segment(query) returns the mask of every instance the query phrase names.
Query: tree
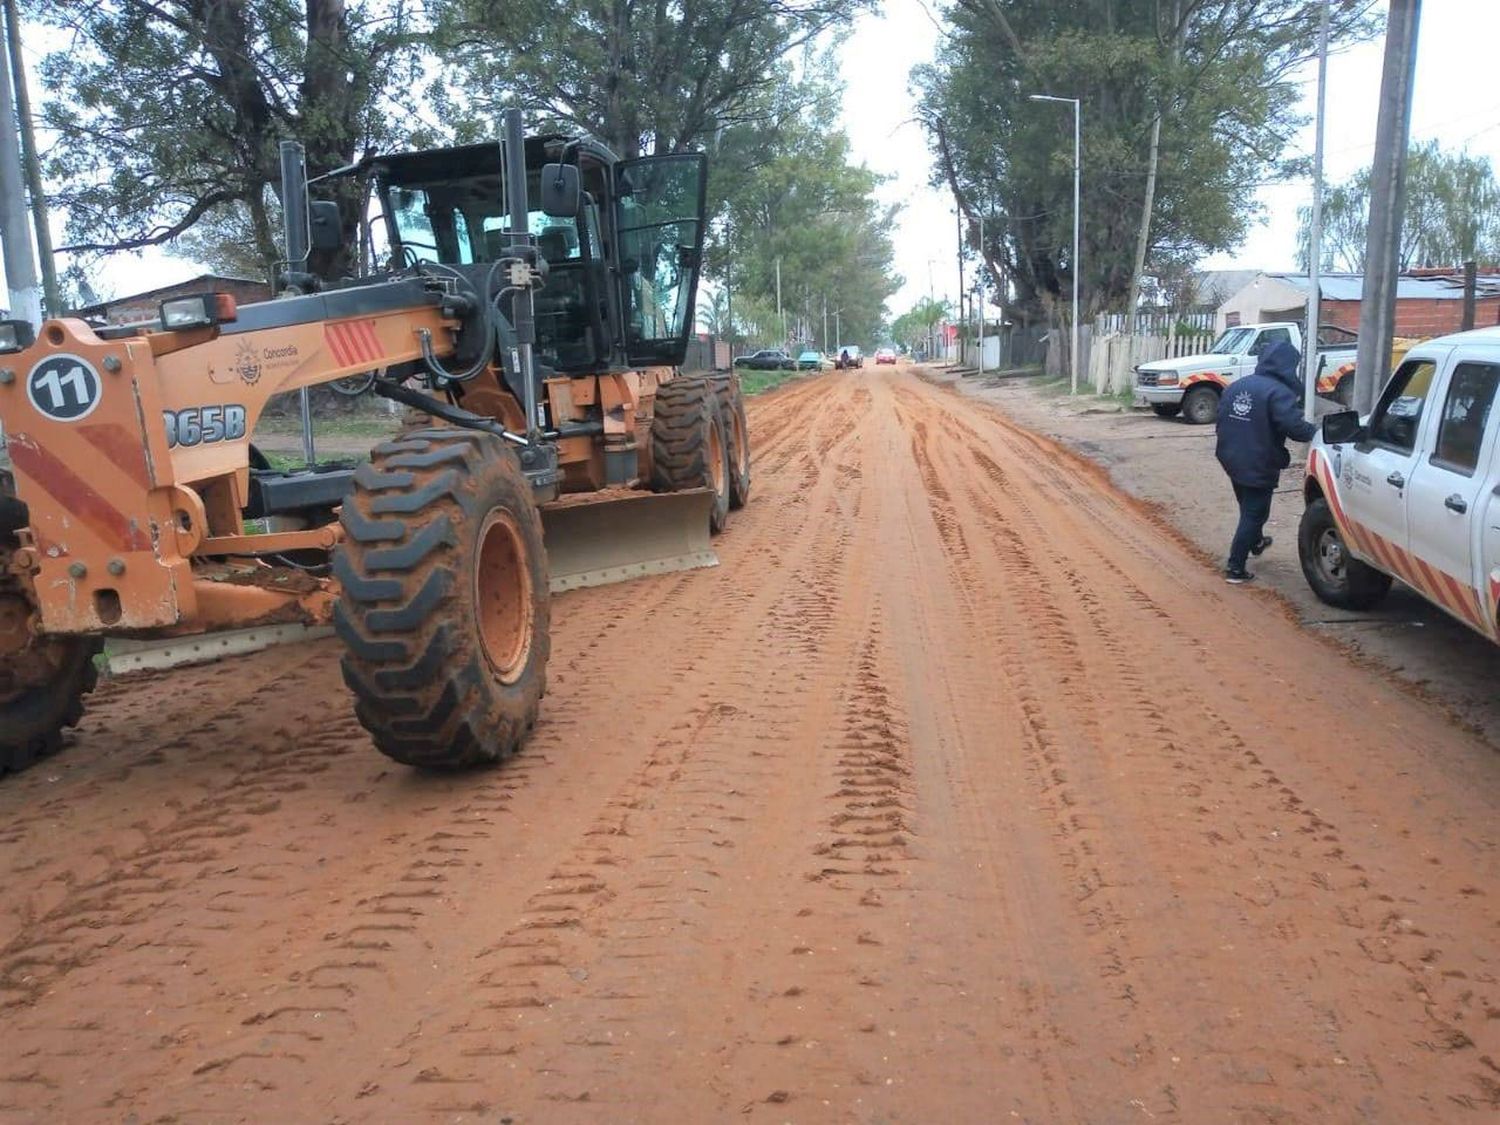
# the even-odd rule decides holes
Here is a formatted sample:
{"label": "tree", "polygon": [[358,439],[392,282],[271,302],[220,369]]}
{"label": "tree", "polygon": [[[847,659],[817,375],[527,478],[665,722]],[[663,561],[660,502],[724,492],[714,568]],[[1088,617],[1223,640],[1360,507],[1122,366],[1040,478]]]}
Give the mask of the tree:
{"label": "tree", "polygon": [[[1456,266],[1473,259],[1483,265],[1500,264],[1500,184],[1488,158],[1444,152],[1435,141],[1409,147],[1406,174],[1406,201],[1399,255],[1400,268]],[[1322,216],[1322,269],[1329,271],[1364,272],[1369,209],[1370,171],[1365,169],[1326,191]],[[1311,208],[1299,209],[1298,268],[1309,269]]]}
{"label": "tree", "polygon": [[826,32],[845,26],[869,0],[689,0],[681,4],[643,3],[638,0],[438,0],[439,48],[460,78],[469,112],[480,121],[492,121],[504,105],[518,103],[531,113],[566,128],[594,133],[625,158],[701,147],[727,129],[764,123],[765,93],[789,82],[792,56]]}
{"label": "tree", "polygon": [[[272,274],[279,256],[270,191],[279,185],[278,141],[295,137],[306,145],[309,172],[315,175],[349,162],[356,154],[410,138],[409,116],[393,111],[417,76],[419,30],[404,0],[267,0],[206,3],[202,0],[30,0],[31,15],[68,32],[69,46],[44,58],[40,73],[48,94],[42,120],[59,138],[48,159],[47,178],[59,187],[50,201],[67,212],[68,253],[110,252],[168,243],[194,231],[194,252]],[[339,195],[348,245],[358,220],[359,194],[351,190]],[[345,269],[347,256],[313,263],[327,272]]]}
{"label": "tree", "polygon": [[[1290,172],[1282,154],[1297,123],[1298,91],[1289,77],[1315,43],[1320,0],[957,0],[949,11],[952,30],[935,63],[914,73],[935,160],[934,183],[949,186],[973,229],[983,215],[988,244],[980,249],[992,278],[1003,272],[1015,289],[1020,317],[1035,317],[1060,301],[1071,286],[1072,136],[1066,107],[1030,103],[1028,95],[1042,93],[1081,98],[1083,131],[1082,297],[1085,313],[1122,305],[1133,272],[1154,134],[1159,154],[1146,260],[1153,267],[1231,247],[1243,238],[1258,183]],[[1337,44],[1370,32],[1370,0],[1356,0],[1337,9],[1331,38]]]}

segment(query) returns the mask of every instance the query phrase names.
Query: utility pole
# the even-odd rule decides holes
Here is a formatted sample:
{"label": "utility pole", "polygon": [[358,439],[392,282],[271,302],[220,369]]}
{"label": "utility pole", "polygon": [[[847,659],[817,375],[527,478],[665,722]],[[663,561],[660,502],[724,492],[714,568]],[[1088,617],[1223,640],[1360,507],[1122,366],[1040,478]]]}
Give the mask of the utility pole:
{"label": "utility pole", "polygon": [[936,307],[933,277],[933,269],[934,261],[930,258],[927,263],[929,275],[929,298],[928,315],[934,317],[929,322],[927,334],[927,358],[930,362],[935,356],[936,347],[935,336],[936,319],[933,315]]}
{"label": "utility pole", "polygon": [[1363,414],[1372,410],[1377,391],[1385,376],[1393,340],[1400,243],[1405,194],[1405,168],[1415,68],[1421,0],[1390,0],[1371,183],[1365,272],[1354,377],[1353,407]]}
{"label": "utility pole", "polygon": [[964,315],[965,289],[964,282],[964,245],[962,211],[957,205],[955,211],[957,230],[958,301],[957,323],[960,327],[959,344],[959,362],[962,363],[962,329],[966,324],[966,319]]}
{"label": "utility pole", "polygon": [[25,198],[8,51],[0,51],[0,231],[9,296],[9,316],[38,325],[41,320],[41,291],[38,284]]}
{"label": "utility pole", "polygon": [[822,350],[825,355],[830,354],[830,349],[828,337],[828,314],[826,294],[822,298]]}
{"label": "utility pole", "polygon": [[732,258],[728,251],[728,244],[729,240],[726,236],[725,281],[727,334],[728,338],[731,367],[734,355],[734,325],[732,311]]}
{"label": "utility pole", "polygon": [[1464,280],[1464,290],[1461,331],[1469,331],[1475,327],[1476,315],[1477,279],[1477,263],[1474,259],[1463,262]]}
{"label": "utility pole", "polygon": [[1331,0],[1323,0],[1319,39],[1317,97],[1315,124],[1315,144],[1313,174],[1313,198],[1310,228],[1309,261],[1309,292],[1303,362],[1304,372],[1304,418],[1311,423],[1315,417],[1315,404],[1320,363],[1318,336],[1321,312],[1321,249],[1326,91],[1327,57]]}
{"label": "utility pole", "polygon": [[776,287],[777,315],[780,326],[783,347],[787,341],[787,334],[786,323],[782,305],[781,270],[781,258],[779,255],[776,259]]}
{"label": "utility pole", "polygon": [[985,360],[985,325],[986,293],[984,277],[985,250],[984,233],[984,219],[982,215],[978,219],[979,241],[978,292],[978,369],[980,374],[984,374]]}
{"label": "utility pole", "polygon": [[47,314],[55,317],[63,312],[54,258],[45,197],[35,139],[35,134],[20,38],[20,24],[15,0],[4,0],[4,15],[25,174],[29,195]]}

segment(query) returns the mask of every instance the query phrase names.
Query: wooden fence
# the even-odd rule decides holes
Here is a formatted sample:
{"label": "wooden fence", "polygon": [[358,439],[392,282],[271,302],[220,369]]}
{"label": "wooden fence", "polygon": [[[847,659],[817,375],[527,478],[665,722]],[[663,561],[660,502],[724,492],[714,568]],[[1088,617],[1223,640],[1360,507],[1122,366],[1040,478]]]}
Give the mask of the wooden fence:
{"label": "wooden fence", "polygon": [[1211,333],[1191,334],[1175,334],[1171,336],[1138,335],[1132,336],[1116,333],[1094,335],[1088,355],[1088,380],[1098,394],[1111,394],[1127,390],[1134,385],[1134,368],[1147,362],[1196,354],[1207,351],[1215,338]]}

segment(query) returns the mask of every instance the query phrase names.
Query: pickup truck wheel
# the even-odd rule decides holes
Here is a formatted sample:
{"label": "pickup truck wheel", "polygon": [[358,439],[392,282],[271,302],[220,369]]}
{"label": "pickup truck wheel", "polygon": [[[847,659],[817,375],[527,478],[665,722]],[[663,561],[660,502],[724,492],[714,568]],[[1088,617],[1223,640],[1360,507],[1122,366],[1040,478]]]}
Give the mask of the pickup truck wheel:
{"label": "pickup truck wheel", "polygon": [[1183,397],[1181,409],[1186,420],[1191,424],[1200,425],[1211,424],[1216,420],[1221,392],[1215,385],[1200,384],[1189,389]]}
{"label": "pickup truck wheel", "polygon": [[1351,556],[1348,552],[1326,499],[1318,498],[1308,505],[1300,522],[1298,535],[1299,557],[1305,578],[1316,595],[1327,604],[1348,610],[1359,611],[1371,609],[1385,597],[1392,583],[1391,577]]}
{"label": "pickup truck wheel", "polygon": [[1151,407],[1154,413],[1158,416],[1164,418],[1172,418],[1177,416],[1182,412],[1182,407],[1180,403],[1152,403]]}

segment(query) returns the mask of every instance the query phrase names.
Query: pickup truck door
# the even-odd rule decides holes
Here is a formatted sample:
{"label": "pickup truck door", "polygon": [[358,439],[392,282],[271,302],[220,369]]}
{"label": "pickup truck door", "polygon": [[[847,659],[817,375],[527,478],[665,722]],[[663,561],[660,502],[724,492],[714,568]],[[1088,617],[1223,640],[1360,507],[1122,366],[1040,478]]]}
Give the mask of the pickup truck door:
{"label": "pickup truck door", "polygon": [[1492,514],[1491,475],[1479,467],[1492,464],[1500,413],[1492,409],[1500,386],[1500,354],[1489,348],[1460,348],[1454,353],[1449,374],[1441,391],[1441,407],[1422,439],[1422,454],[1412,473],[1407,492],[1410,552],[1434,574],[1419,573],[1434,584],[1427,592],[1471,624],[1485,629],[1488,617],[1479,594],[1488,577],[1480,573],[1481,519]]}
{"label": "pickup truck door", "polygon": [[[1370,420],[1367,439],[1345,452],[1340,477],[1340,494],[1347,516],[1384,540],[1387,548],[1404,553],[1408,548],[1407,490],[1419,458],[1419,441],[1438,367],[1434,359],[1413,359],[1401,364],[1383,391]],[[1383,568],[1391,569],[1386,559],[1376,559]]]}
{"label": "pickup truck door", "polygon": [[[1483,511],[1480,517],[1481,537],[1480,554],[1487,633],[1500,642],[1500,435],[1491,446],[1489,475],[1485,485],[1487,491],[1481,497]],[[1492,411],[1491,427],[1500,432],[1500,421],[1493,416],[1499,411]]]}

